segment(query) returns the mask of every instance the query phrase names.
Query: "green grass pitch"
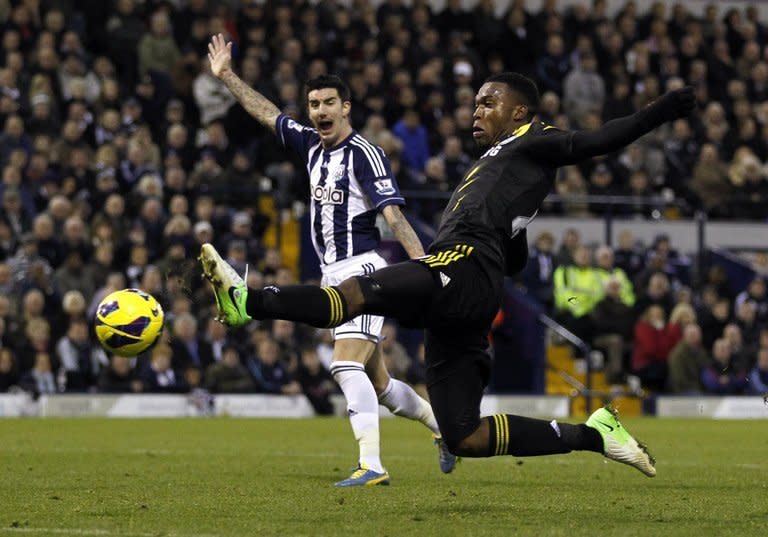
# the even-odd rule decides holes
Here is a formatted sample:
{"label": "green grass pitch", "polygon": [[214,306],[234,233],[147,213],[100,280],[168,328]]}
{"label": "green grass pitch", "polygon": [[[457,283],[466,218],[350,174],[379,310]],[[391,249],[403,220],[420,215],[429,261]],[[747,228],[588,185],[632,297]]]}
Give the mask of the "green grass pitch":
{"label": "green grass pitch", "polygon": [[625,425],[650,446],[658,461],[658,476],[652,480],[630,468],[587,453],[520,459],[511,457],[462,461],[453,475],[441,475],[429,434],[418,424],[399,419],[382,420],[382,457],[392,477],[392,486],[337,490],[331,484],[347,475],[356,462],[356,444],[344,419],[266,420],[214,419],[149,420],[97,419],[0,420],[0,536],[192,537],[235,536],[538,536],[764,536],[768,525],[768,429],[765,422],[652,419],[625,419]]}

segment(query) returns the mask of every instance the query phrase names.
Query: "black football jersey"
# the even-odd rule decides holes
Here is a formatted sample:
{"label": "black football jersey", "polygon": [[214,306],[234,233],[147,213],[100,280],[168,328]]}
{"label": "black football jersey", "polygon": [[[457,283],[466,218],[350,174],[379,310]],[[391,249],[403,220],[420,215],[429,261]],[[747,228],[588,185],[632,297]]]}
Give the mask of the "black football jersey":
{"label": "black football jersey", "polygon": [[564,165],[573,164],[590,157],[615,151],[633,141],[657,125],[647,120],[648,111],[644,110],[633,115],[613,120],[594,131],[562,131],[552,126],[536,121],[521,126],[511,135],[488,149],[468,171],[454,192],[444,211],[440,227],[429,251],[434,252],[460,244],[475,246],[478,259],[491,271],[505,270],[507,252],[520,252],[519,242],[525,240],[523,232],[537,212],[553,185],[557,168]]}
{"label": "black football jersey", "polygon": [[535,216],[542,202],[552,188],[557,168],[547,164],[546,160],[537,158],[526,150],[534,140],[561,132],[537,121],[520,127],[510,136],[488,149],[468,171],[454,192],[443,213],[441,224],[430,251],[434,251],[460,243],[472,245],[477,248],[477,253],[496,268],[504,268],[505,243],[520,233]]}

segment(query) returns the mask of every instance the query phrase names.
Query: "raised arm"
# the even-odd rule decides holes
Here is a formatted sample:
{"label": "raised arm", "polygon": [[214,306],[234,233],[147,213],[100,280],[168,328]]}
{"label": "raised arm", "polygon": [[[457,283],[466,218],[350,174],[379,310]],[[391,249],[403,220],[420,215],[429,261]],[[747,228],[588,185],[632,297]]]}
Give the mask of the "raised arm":
{"label": "raised arm", "polygon": [[231,52],[232,42],[226,43],[222,34],[213,36],[208,46],[208,56],[212,74],[224,82],[227,87],[246,111],[264,126],[269,128],[272,132],[276,132],[276,121],[280,111],[276,105],[249,86],[231,70]]}
{"label": "raised arm", "polygon": [[574,164],[591,157],[610,153],[628,145],[640,137],[666,122],[687,116],[692,112],[696,105],[694,92],[692,86],[668,92],[631,116],[627,116],[609,121],[600,128],[592,131],[583,131],[563,132],[537,138],[527,148],[527,153],[555,166]]}
{"label": "raised arm", "polygon": [[415,232],[397,205],[388,205],[383,208],[382,213],[393,233],[411,259],[424,255],[424,250],[422,245]]}

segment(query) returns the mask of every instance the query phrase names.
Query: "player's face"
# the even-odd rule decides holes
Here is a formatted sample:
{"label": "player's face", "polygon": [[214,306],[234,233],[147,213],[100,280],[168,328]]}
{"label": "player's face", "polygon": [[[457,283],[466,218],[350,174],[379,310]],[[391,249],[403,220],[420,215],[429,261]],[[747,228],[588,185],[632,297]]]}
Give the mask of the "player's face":
{"label": "player's face", "polygon": [[335,88],[322,88],[308,92],[308,106],[309,118],[318,132],[323,146],[327,148],[333,147],[349,134],[350,127],[348,118],[351,106],[350,101],[343,101]]}
{"label": "player's face", "polygon": [[476,106],[473,117],[473,136],[476,142],[482,147],[493,145],[513,132],[515,128],[526,122],[528,111],[527,107],[521,103],[516,95],[505,83],[497,82],[484,83],[478,92],[475,100]]}

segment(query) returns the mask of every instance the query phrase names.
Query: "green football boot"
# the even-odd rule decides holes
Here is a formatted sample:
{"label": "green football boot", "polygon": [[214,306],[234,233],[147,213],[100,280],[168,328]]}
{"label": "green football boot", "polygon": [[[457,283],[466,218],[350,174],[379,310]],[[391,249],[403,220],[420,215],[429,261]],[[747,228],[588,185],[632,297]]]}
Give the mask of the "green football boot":
{"label": "green football boot", "polygon": [[212,284],[218,312],[217,319],[224,324],[233,327],[243,326],[253,319],[246,313],[246,302],[248,291],[245,281],[236,272],[219,254],[211,244],[205,242],[202,246],[199,258],[205,278]]}
{"label": "green football boot", "polygon": [[595,429],[600,433],[603,439],[605,457],[634,467],[649,477],[656,476],[655,459],[647,450],[646,446],[638,442],[619,422],[616,410],[608,405],[594,412],[586,421],[586,425]]}

